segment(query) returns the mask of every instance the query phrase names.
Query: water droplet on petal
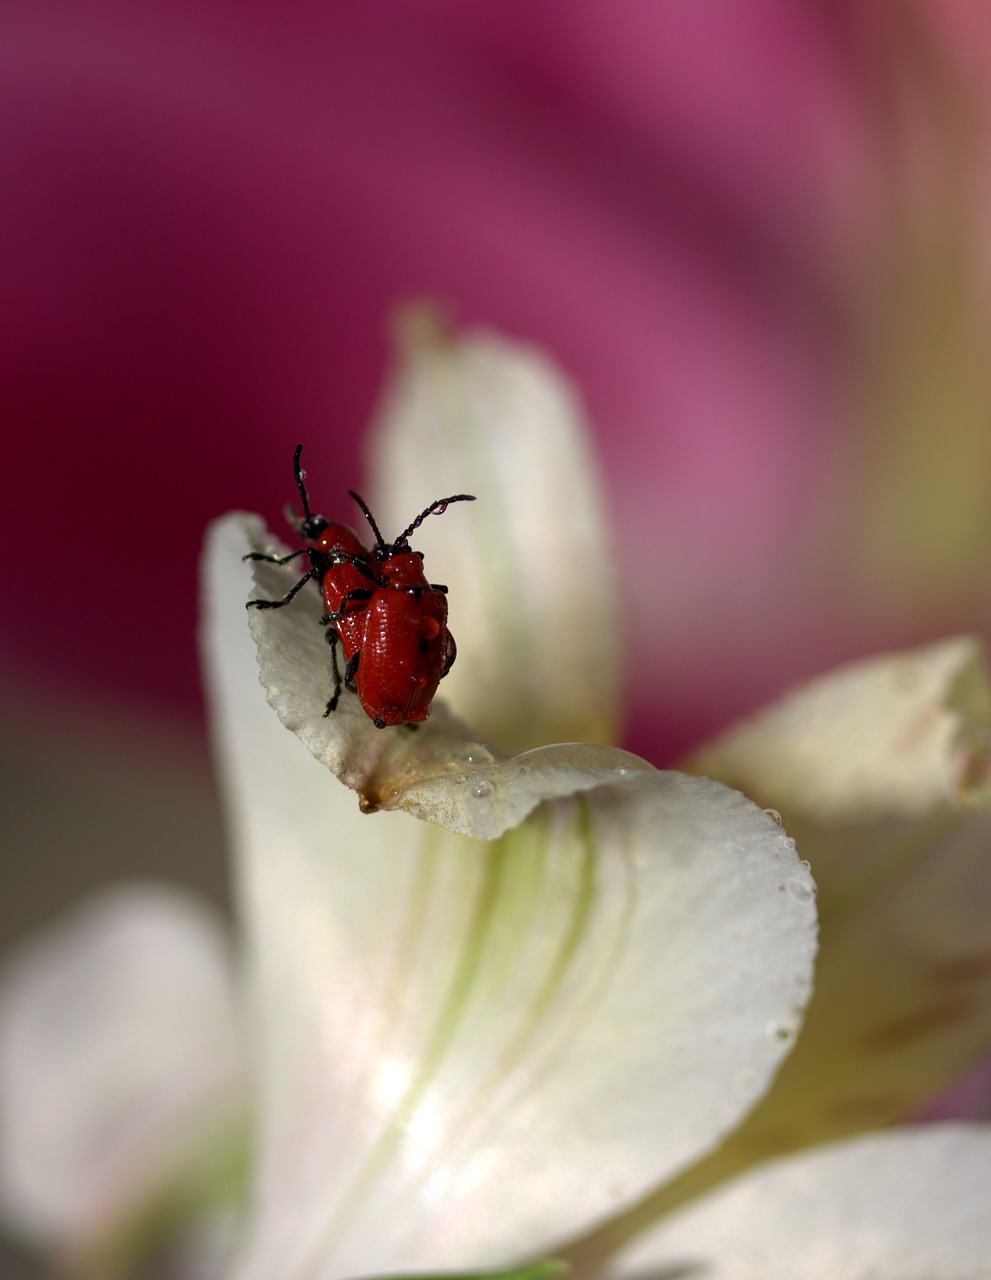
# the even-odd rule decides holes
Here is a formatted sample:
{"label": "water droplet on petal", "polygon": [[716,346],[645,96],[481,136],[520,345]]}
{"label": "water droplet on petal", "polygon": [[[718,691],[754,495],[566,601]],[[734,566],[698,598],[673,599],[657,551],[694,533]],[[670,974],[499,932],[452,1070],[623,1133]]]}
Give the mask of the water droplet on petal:
{"label": "water droplet on petal", "polygon": [[764,811],[765,815],[770,818],[775,825],[780,827],[783,821],[780,812],[773,808],[765,808]]}
{"label": "water droplet on petal", "polygon": [[522,764],[518,766],[518,770],[519,774],[524,775],[530,774],[532,770],[530,765],[526,764]]}
{"label": "water droplet on petal", "polygon": [[814,884],[811,880],[804,877],[796,877],[789,881],[787,885],[788,890],[795,899],[799,901],[808,901],[812,899],[816,896],[816,888]]}
{"label": "water droplet on petal", "polygon": [[467,782],[467,775],[462,773],[455,776],[454,781],[457,784],[463,784]]}
{"label": "water droplet on petal", "polygon": [[489,796],[492,791],[492,784],[483,779],[475,784],[473,788],[472,793],[475,797],[482,798]]}

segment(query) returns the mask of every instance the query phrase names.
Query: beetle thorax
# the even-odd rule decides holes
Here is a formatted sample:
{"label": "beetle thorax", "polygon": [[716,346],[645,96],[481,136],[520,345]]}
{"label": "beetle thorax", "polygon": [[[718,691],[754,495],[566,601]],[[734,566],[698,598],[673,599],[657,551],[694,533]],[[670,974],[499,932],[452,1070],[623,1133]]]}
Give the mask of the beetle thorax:
{"label": "beetle thorax", "polygon": [[382,562],[381,573],[384,581],[390,588],[402,590],[422,590],[428,586],[421,557],[413,551],[396,552],[389,556]]}

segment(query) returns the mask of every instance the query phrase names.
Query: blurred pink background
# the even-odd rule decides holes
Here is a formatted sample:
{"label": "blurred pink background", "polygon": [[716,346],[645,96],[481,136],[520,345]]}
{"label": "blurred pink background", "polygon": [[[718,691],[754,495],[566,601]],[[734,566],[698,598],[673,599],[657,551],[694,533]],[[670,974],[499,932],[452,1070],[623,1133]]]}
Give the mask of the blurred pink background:
{"label": "blurred pink background", "polygon": [[[2,522],[9,602],[0,636],[0,688],[10,706],[10,807],[18,840],[16,930],[92,877],[147,867],[221,884],[216,817],[201,840],[140,819],[163,793],[212,814],[195,650],[197,557],[205,523],[230,507],[260,510],[275,523],[291,494],[291,447],[303,439],[324,507],[362,481],[362,438],[387,360],[386,320],[397,300],[429,294],[465,323],[484,322],[547,347],[583,387],[595,428],[620,556],[629,629],[627,745],[659,763],[803,677],[856,654],[986,622],[991,463],[987,358],[988,16],[980,4],[751,0],[733,4],[348,0],[279,6],[256,3],[15,3],[0,14],[0,399],[4,429]],[[80,791],[96,813],[64,798]]]}

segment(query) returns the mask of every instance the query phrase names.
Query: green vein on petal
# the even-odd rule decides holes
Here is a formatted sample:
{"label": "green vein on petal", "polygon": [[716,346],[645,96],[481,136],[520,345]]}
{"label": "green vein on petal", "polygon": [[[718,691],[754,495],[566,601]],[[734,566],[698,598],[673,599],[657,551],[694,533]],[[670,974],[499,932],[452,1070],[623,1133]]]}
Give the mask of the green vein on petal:
{"label": "green vein on petal", "polygon": [[[551,814],[541,814],[520,830],[491,844],[475,884],[455,965],[417,1058],[416,1070],[395,1103],[377,1144],[361,1169],[355,1171],[352,1188],[343,1198],[327,1231],[332,1235],[344,1229],[392,1158],[429,1090],[436,1086],[472,1002],[489,1001],[494,1005],[513,996],[520,948],[540,925],[540,950],[546,952],[541,971],[519,1005],[518,1027],[482,1075],[461,1115],[452,1115],[447,1123],[452,1136],[469,1131],[474,1115],[492,1103],[501,1084],[518,1071],[573,962],[592,908],[594,895],[594,853],[587,836],[580,836],[566,865],[547,866]],[[559,920],[540,919],[539,902],[550,890],[561,897]],[[615,940],[606,953],[611,955],[619,944],[624,922],[622,916],[614,928]],[[588,825],[580,805],[575,826],[584,830]],[[421,918],[422,904],[415,904],[408,919]],[[428,835],[425,861],[430,862],[429,846],[435,842]],[[379,1058],[388,1053],[388,1045],[381,1044]],[[404,947],[408,963],[415,956]]]}
{"label": "green vein on petal", "polygon": [[[314,1031],[271,1084],[298,1107],[268,1151],[274,1202],[248,1276],[269,1274],[277,1256],[286,1277],[327,1277],[349,1271],[467,1257],[483,1267],[525,1246],[539,1248],[606,1212],[716,1139],[763,1086],[786,1047],[765,1032],[770,1022],[792,1016],[807,992],[810,942],[795,918],[811,920],[811,903],[782,893],[779,885],[802,871],[779,828],[740,799],[708,783],[661,775],[549,805],[519,829],[485,845],[392,814],[369,820],[348,805],[334,820],[334,852],[312,837],[310,849],[258,849],[253,915],[262,930],[274,908],[264,884],[277,875],[284,913],[305,899],[326,953],[302,946],[295,978],[283,953],[280,1004],[302,983],[301,1017]],[[727,804],[779,849],[771,868],[760,871],[741,849],[715,858],[700,836],[699,869],[680,836],[658,844],[654,866],[646,831],[664,828],[663,814],[680,795],[691,810]],[[408,938],[407,908],[422,922],[423,936],[408,954],[405,987],[397,992],[393,937]],[[312,1214],[285,1239],[278,1234],[287,1202]],[[428,901],[408,902],[423,859],[432,863]],[[369,887],[363,920],[354,919],[354,883],[364,877]],[[748,905],[755,873],[764,885],[758,924]],[[632,819],[634,845],[607,833]]]}

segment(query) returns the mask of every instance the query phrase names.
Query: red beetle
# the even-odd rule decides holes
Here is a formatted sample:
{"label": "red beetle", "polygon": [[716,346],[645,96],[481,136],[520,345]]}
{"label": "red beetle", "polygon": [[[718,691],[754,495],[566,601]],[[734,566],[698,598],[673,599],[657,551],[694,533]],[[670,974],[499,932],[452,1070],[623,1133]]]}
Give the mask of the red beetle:
{"label": "red beetle", "polygon": [[[447,626],[447,587],[426,580],[422,554],[411,550],[407,540],[430,514],[441,514],[452,502],[473,501],[475,495],[459,494],[433,502],[392,542],[386,542],[364,500],[351,490],[375,537],[375,546],[367,548],[352,528],[311,513],[300,462],[302,444],[294,452],[294,472],[305,515],[296,523],[299,535],[312,544],[281,557],[254,552],[243,558],[281,564],[308,554],[311,567],[280,600],[250,600],[247,607],[276,608],[288,604],[311,578],[319,581],[326,609],[320,623],[327,626],[334,676],[334,690],[323,715],[327,716],[337,707],[343,685],[357,692],[362,707],[377,727],[417,723],[426,720],[440,680],[452,668],[457,648]],[[337,662],[337,643],[342,647],[346,667],[342,679]]]}

